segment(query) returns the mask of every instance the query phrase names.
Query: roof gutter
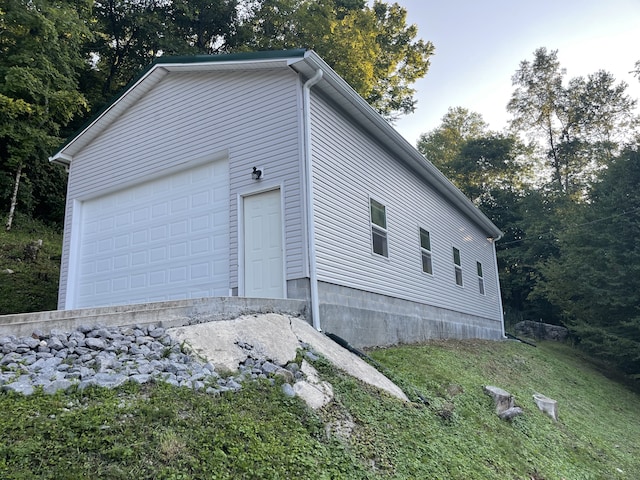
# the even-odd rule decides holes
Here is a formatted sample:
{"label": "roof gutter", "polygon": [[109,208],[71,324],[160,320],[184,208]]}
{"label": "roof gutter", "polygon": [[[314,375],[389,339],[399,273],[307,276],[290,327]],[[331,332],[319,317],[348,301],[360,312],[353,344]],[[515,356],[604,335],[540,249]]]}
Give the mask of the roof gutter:
{"label": "roof gutter", "polygon": [[303,121],[304,154],[306,189],[306,211],[309,265],[311,306],[311,310],[313,327],[318,331],[322,331],[320,322],[319,303],[317,269],[315,235],[314,200],[313,185],[313,177],[311,127],[310,96],[310,89],[323,78],[323,70],[319,68],[314,75],[303,84]]}

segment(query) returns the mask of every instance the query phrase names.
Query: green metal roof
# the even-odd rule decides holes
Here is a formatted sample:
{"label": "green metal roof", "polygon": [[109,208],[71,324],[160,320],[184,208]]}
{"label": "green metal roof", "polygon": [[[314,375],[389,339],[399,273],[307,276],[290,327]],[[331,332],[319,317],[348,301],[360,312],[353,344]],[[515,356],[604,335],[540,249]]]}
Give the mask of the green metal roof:
{"label": "green metal roof", "polygon": [[163,56],[159,57],[151,64],[149,68],[156,64],[179,63],[192,63],[213,62],[226,61],[224,62],[235,61],[262,60],[302,57],[309,50],[302,48],[300,49],[281,50],[269,51],[262,51],[242,52],[226,54],[178,56]]}

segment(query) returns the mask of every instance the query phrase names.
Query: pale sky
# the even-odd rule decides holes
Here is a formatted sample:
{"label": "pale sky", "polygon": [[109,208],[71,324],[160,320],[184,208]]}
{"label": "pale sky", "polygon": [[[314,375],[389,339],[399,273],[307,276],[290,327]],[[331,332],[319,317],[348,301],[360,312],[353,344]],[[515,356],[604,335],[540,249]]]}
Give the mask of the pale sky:
{"label": "pale sky", "polygon": [[605,70],[613,74],[617,81],[624,80],[629,86],[626,93],[640,101],[640,81],[629,73],[640,58],[640,0],[394,0],[408,11],[408,24],[417,24],[419,38],[432,41],[436,48],[428,74],[415,84],[418,102],[416,112],[397,121],[394,126],[414,146],[420,134],[428,132],[439,125],[448,108],[459,106],[481,114],[492,130],[500,130],[505,127],[509,116],[505,108],[513,90],[511,78],[522,60],[532,60],[534,51],[540,47],[557,50],[561,66],[567,70],[566,79]]}

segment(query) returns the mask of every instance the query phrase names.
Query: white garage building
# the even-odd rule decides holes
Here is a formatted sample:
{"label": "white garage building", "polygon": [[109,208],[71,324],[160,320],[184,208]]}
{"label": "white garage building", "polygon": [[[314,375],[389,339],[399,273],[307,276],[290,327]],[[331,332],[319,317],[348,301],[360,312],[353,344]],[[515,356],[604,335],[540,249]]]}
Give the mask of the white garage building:
{"label": "white garage building", "polygon": [[503,322],[494,244],[501,232],[436,169],[411,146],[311,50],[296,50],[226,55],[160,58],[50,159],[69,168],[69,177],[59,301],[59,309],[66,309],[221,296],[307,299],[315,325],[362,346],[418,341],[441,336],[502,338]]}

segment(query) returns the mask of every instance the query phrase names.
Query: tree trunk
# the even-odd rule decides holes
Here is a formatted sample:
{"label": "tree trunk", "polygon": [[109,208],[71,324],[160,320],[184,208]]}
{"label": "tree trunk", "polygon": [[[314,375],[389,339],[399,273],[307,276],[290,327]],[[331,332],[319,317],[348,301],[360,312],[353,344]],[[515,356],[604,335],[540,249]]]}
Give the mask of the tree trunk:
{"label": "tree trunk", "polygon": [[549,143],[551,156],[552,166],[554,173],[555,178],[558,184],[559,191],[562,192],[564,191],[563,183],[561,166],[558,149],[554,140],[554,136],[551,119],[547,117],[547,133],[549,137]]}
{"label": "tree trunk", "polygon": [[20,180],[22,172],[23,165],[21,163],[18,167],[15,178],[13,193],[11,199],[10,207],[8,216],[5,227],[7,231],[10,231],[11,229],[16,207],[19,188]]}

